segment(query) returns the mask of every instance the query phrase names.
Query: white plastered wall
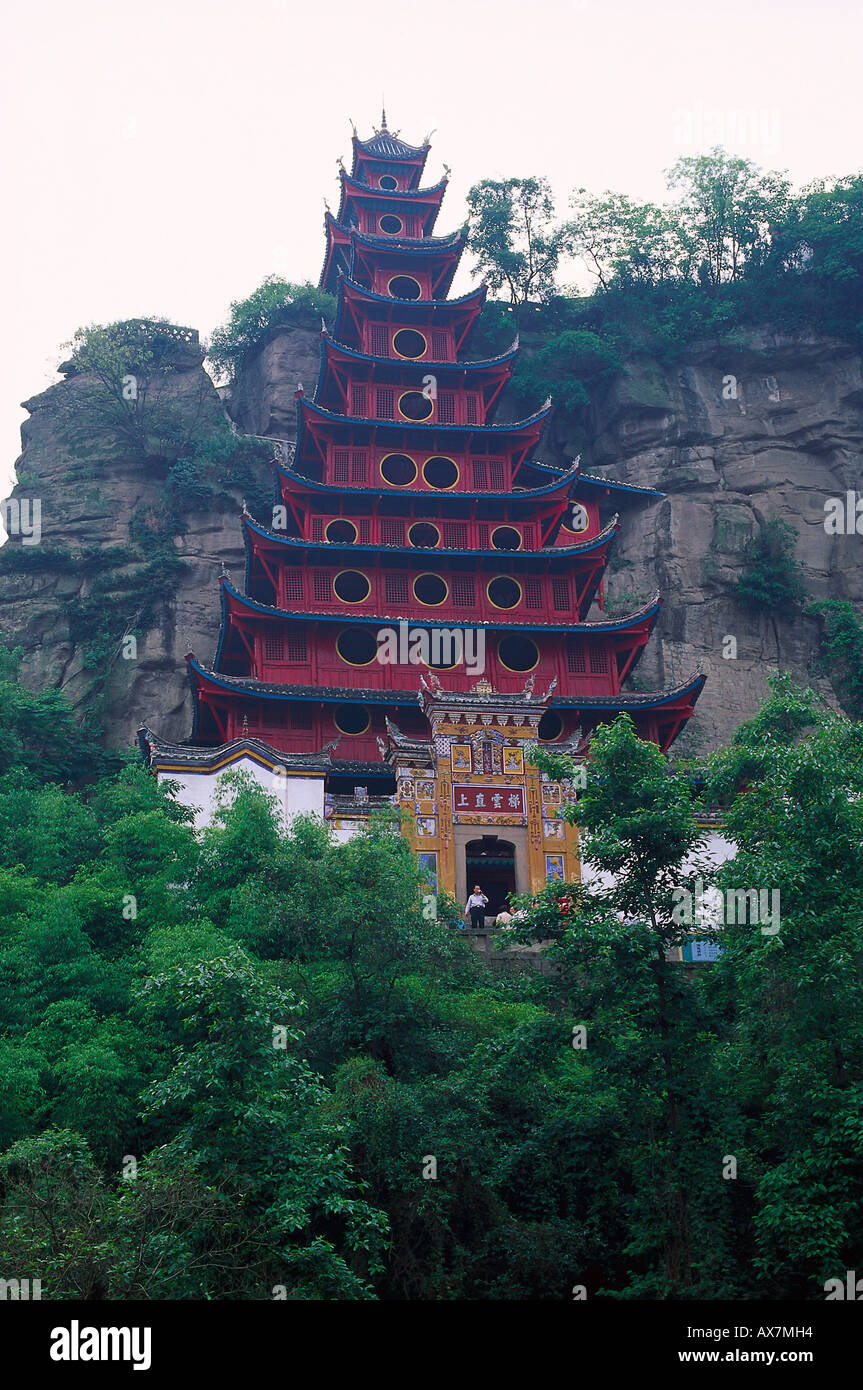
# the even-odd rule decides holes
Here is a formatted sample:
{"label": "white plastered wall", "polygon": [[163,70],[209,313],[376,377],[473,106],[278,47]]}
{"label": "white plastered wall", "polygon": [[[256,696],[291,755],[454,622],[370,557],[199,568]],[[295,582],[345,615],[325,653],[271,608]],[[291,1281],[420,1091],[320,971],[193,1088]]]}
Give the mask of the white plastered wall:
{"label": "white plastered wall", "polygon": [[215,773],[158,772],[159,782],[169,781],[177,784],[175,799],[184,806],[196,808],[194,824],[197,830],[212,823],[218,785],[225,772],[240,770],[250,773],[261,788],[277,798],[287,825],[298,813],[309,813],[324,817],[324,776],[287,775],[264,768],[248,757],[241,757],[228,769]]}

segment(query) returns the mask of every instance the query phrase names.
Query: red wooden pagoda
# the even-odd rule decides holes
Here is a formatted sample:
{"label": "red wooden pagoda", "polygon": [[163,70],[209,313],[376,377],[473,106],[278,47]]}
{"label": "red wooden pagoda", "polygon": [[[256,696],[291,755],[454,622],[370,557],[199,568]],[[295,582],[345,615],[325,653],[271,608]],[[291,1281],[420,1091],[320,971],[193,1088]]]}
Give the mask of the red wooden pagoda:
{"label": "red wooden pagoda", "polygon": [[[395,788],[393,733],[414,748],[430,738],[427,693],[484,691],[538,712],[534,736],[583,750],[596,723],[629,709],[641,734],[667,748],[691,714],[703,683],[701,674],[665,693],[623,691],[659,614],[659,596],[626,617],[589,617],[619,521],[600,517],[601,506],[659,498],[658,492],[545,465],[536,456],[551,403],[521,421],[497,422],[495,411],[518,351],[517,343],[497,358],[471,360],[468,340],[485,301],[485,287],[448,299],[466,233],[433,234],[447,181],[421,186],[429,146],[411,147],[383,126],[366,142],[354,136],[352,171],[342,168],[339,213],[325,216],[326,252],[320,285],[338,296],[334,322],[322,330],[320,372],[311,398],[298,390],[296,442],[278,465],[273,526],[242,516],[248,558],[244,590],[222,579],[222,635],[211,667],[188,657],[195,702],[193,745],[222,745],[247,736],[287,755],[306,755],[335,741],[328,790],[348,794],[358,785],[389,795]],[[469,629],[484,638],[484,670],[427,656],[424,663],[380,660],[380,634],[408,623],[410,631]]]}

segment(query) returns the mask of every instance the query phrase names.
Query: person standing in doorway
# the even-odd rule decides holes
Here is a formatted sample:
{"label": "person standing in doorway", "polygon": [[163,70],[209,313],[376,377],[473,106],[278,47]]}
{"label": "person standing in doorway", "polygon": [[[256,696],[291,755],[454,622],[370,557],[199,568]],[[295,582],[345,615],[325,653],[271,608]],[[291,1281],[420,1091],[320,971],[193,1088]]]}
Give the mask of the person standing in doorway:
{"label": "person standing in doorway", "polygon": [[483,893],[479,885],[475,885],[472,893],[468,898],[465,909],[466,914],[469,913],[472,928],[480,929],[484,928],[484,919],[488,898]]}

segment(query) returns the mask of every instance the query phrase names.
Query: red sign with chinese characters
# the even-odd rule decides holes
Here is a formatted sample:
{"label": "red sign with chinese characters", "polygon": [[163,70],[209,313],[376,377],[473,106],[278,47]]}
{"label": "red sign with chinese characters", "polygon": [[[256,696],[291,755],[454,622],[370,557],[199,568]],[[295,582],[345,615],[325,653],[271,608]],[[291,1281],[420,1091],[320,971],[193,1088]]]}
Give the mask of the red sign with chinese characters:
{"label": "red sign with chinese characters", "polygon": [[524,792],[522,787],[472,786],[453,784],[453,809],[455,813],[478,812],[517,815],[525,815]]}

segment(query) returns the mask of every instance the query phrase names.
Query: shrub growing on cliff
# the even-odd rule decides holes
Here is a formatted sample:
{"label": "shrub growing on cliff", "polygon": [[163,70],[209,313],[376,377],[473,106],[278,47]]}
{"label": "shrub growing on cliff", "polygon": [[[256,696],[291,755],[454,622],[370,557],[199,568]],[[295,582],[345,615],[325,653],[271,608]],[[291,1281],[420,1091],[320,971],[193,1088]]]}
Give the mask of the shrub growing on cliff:
{"label": "shrub growing on cliff", "polygon": [[65,781],[72,778],[80,779],[117,761],[98,749],[91,727],[81,727],[71,705],[61,692],[50,689],[34,692],[21,685],[18,675],[21,651],[0,646],[0,775],[13,770],[31,773],[45,780]]}
{"label": "shrub growing on cliff", "polygon": [[805,596],[805,586],[794,553],[794,545],[798,532],[793,526],[779,518],[772,518],[748,545],[744,572],[735,589],[736,600],[744,608],[774,613],[791,612],[799,608]]}
{"label": "shrub growing on cliff", "polygon": [[72,376],[84,376],[84,386],[68,399],[65,438],[72,451],[85,458],[99,453],[101,436],[107,431],[134,454],[146,457],[173,457],[184,448],[199,426],[213,395],[211,385],[203,372],[196,397],[185,391],[181,400],[177,391],[177,368],[201,360],[196,331],[178,327],[162,319],[139,319],[78,328],[71,341],[72,357],[64,369]]}
{"label": "shrub growing on cliff", "polygon": [[852,718],[863,719],[863,624],[849,602],[842,600],[824,600],[810,606],[806,611],[821,618],[823,625],[821,635],[821,650],[823,664],[829,675],[839,699]]}
{"label": "shrub growing on cliff", "polygon": [[279,324],[291,324],[298,327],[319,328],[321,317],[334,313],[336,305],[334,297],[307,282],[301,284],[289,282],[278,276],[270,275],[245,299],[231,302],[229,320],[212,334],[208,350],[209,361],[219,374],[233,377],[259,346],[268,331]]}
{"label": "shrub growing on cliff", "polygon": [[612,346],[592,332],[580,330],[567,330],[554,336],[536,351],[522,354],[513,373],[512,385],[517,394],[534,408],[543,398],[551,396],[555,404],[567,410],[574,410],[590,401],[591,390],[623,369],[622,360]]}

